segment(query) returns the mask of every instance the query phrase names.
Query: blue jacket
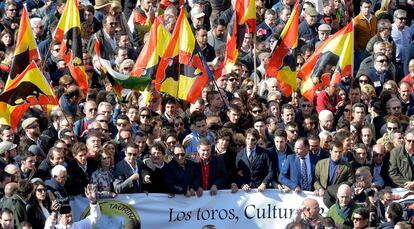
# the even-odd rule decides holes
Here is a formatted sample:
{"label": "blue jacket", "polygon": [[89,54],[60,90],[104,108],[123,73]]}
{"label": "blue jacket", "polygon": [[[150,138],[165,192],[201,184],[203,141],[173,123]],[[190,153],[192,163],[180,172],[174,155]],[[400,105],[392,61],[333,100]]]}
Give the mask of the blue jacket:
{"label": "blue jacket", "polygon": [[[302,188],[303,189],[301,186],[301,181],[302,177],[301,172],[301,168],[300,159],[295,155],[297,154],[293,154],[288,156],[279,175],[279,179],[280,183],[288,187],[293,190],[298,186]],[[310,153],[309,153],[311,168],[311,175],[312,179],[308,180],[309,184],[308,183],[309,187],[313,188],[313,180],[315,171],[315,167],[318,160],[319,159]]]}

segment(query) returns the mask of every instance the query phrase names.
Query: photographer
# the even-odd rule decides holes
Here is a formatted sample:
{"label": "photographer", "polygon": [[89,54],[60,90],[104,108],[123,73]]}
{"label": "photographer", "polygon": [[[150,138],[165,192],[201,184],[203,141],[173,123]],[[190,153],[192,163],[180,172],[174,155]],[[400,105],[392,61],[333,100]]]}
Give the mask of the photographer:
{"label": "photographer", "polygon": [[[59,204],[55,202],[52,205],[52,213],[46,221],[45,225],[45,229],[57,229],[64,228],[68,229],[83,228],[85,229],[94,227],[97,221],[101,215],[100,208],[96,198],[96,192],[92,184],[88,184],[85,190],[85,196],[89,199],[90,203],[90,215],[83,219],[77,222],[72,222],[73,218],[72,211],[70,205],[59,206]],[[59,217],[57,216],[59,212]]]}
{"label": "photographer", "polygon": [[352,200],[357,203],[365,203],[365,202],[369,196],[374,196],[375,192],[373,189],[371,189],[373,177],[372,176],[369,167],[365,166],[358,168],[355,173],[356,181],[352,186],[351,188],[352,192]]}

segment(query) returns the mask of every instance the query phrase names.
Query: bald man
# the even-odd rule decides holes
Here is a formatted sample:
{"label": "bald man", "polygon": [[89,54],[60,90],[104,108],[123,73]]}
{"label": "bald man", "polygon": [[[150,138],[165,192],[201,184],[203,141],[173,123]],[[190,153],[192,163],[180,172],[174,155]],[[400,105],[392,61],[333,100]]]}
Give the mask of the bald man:
{"label": "bald man", "polygon": [[4,171],[11,175],[11,181],[14,182],[19,182],[21,178],[21,175],[20,170],[16,165],[12,164],[8,164],[5,168]]}
{"label": "bald man", "polygon": [[301,207],[297,210],[296,215],[297,216],[293,215],[293,222],[298,223],[300,223],[304,225],[310,225],[312,229],[313,228],[322,228],[322,221],[323,217],[319,214],[320,210],[319,204],[315,199],[309,198],[307,198],[303,200]]}
{"label": "bald man", "polygon": [[354,203],[351,199],[352,193],[351,188],[348,184],[343,184],[339,186],[337,193],[337,199],[336,203],[329,208],[327,216],[332,218],[337,226],[347,226],[352,227],[353,225],[352,218],[352,214],[354,210],[360,207],[360,206]]}
{"label": "bald man", "polygon": [[326,131],[330,133],[333,129],[334,119],[334,115],[332,111],[327,110],[323,110],[321,111],[320,111],[318,116],[319,122],[319,127],[320,131]]}

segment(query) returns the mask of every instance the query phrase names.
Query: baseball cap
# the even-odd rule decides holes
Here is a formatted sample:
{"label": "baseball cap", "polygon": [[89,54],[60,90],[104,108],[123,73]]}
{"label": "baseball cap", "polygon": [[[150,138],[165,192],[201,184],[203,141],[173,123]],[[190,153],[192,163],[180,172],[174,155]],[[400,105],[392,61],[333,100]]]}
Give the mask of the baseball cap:
{"label": "baseball cap", "polygon": [[0,155],[4,154],[6,152],[16,148],[17,146],[18,145],[8,141],[2,141],[4,142],[0,142]]}

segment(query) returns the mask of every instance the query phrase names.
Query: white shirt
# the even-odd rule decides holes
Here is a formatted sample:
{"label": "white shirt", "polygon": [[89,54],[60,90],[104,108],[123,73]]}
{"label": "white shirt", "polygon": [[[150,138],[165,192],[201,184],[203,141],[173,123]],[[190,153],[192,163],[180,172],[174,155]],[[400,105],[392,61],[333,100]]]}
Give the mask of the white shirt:
{"label": "white shirt", "polygon": [[95,205],[90,204],[90,215],[86,217],[86,218],[72,224],[73,225],[65,226],[60,224],[56,225],[56,221],[52,220],[52,217],[47,218],[46,222],[45,223],[45,229],[89,229],[93,228],[99,218],[100,218],[101,214],[99,204],[95,204]]}

